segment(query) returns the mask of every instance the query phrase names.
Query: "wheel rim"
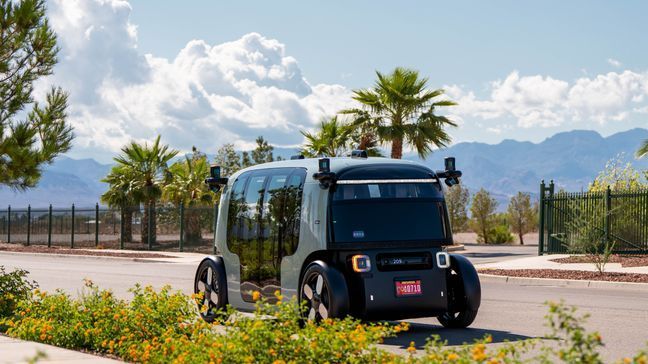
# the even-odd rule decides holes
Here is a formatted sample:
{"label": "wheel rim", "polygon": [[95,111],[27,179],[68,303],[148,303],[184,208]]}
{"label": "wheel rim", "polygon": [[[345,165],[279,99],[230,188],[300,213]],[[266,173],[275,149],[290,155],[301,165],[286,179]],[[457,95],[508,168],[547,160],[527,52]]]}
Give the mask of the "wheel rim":
{"label": "wheel rim", "polygon": [[[219,294],[218,296],[219,289],[216,277],[215,278],[216,273],[210,265],[201,271],[196,287],[196,293],[203,293],[202,300],[197,302],[201,309],[201,313],[207,316],[212,315],[214,309],[218,307],[219,299]],[[206,306],[206,311],[202,310]]]}
{"label": "wheel rim", "polygon": [[302,298],[307,304],[307,319],[310,321],[317,321],[327,319],[330,314],[330,303],[329,290],[322,275],[318,273],[312,273],[304,280],[304,284],[302,288]]}

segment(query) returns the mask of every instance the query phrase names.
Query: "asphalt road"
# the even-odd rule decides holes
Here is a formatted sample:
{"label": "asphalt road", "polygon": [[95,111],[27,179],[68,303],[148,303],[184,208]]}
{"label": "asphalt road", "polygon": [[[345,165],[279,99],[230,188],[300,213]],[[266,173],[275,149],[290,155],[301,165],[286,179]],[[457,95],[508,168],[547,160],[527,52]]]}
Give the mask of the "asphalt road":
{"label": "asphalt road", "polygon": [[[483,281],[482,285],[483,295],[482,303],[478,317],[470,329],[454,330],[441,329],[435,318],[410,320],[413,324],[410,331],[396,338],[388,339],[385,344],[396,350],[407,347],[412,340],[421,345],[431,335],[436,334],[453,345],[472,341],[489,333],[493,336],[494,342],[513,341],[526,338],[541,337],[548,331],[543,325],[547,309],[544,303],[549,300],[564,300],[567,304],[576,305],[580,311],[592,315],[586,325],[588,329],[599,331],[606,343],[604,354],[608,362],[635,353],[646,346],[648,339],[648,292],[622,289],[570,288],[554,286],[530,286]],[[72,294],[79,292],[83,286],[83,278],[89,278],[102,287],[111,288],[117,295],[128,297],[128,289],[138,282],[145,285],[150,284],[157,287],[167,284],[191,294],[193,276],[196,266],[192,264],[137,262],[121,259],[23,254],[19,255],[0,252],[0,264],[9,269],[22,268],[31,272],[30,277],[38,282],[44,290],[62,289]],[[505,247],[492,247],[469,246],[465,254],[476,263],[490,262],[494,259],[508,259],[533,254],[533,247],[516,247],[507,255]]]}

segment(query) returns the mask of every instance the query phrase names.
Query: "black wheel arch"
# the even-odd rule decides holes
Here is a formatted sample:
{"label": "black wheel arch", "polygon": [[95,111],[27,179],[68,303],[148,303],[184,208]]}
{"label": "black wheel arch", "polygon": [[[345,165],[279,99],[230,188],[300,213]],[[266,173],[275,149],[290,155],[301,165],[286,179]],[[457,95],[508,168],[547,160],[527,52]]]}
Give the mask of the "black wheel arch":
{"label": "black wheel arch", "polygon": [[481,302],[481,285],[477,271],[471,262],[464,256],[457,254],[450,254],[451,264],[451,269],[455,270],[461,278],[463,285],[463,291],[465,298],[465,306],[470,310],[477,311]]}

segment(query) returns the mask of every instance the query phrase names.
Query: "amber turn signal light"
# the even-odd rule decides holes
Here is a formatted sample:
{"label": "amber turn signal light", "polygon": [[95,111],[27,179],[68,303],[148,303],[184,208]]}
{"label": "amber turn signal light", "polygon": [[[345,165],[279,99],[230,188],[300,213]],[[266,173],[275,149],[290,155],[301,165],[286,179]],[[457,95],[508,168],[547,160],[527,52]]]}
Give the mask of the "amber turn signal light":
{"label": "amber turn signal light", "polygon": [[352,262],[352,266],[354,271],[360,273],[365,272],[369,272],[371,269],[371,264],[369,256],[365,255],[354,255],[351,260]]}

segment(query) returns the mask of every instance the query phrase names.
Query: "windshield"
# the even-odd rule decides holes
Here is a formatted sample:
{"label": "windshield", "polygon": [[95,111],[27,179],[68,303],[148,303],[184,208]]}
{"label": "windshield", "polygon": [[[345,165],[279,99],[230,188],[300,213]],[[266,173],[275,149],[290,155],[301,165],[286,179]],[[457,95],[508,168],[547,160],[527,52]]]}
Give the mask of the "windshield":
{"label": "windshield", "polygon": [[336,244],[353,243],[396,242],[414,241],[419,242],[432,242],[446,239],[443,204],[438,189],[431,183],[367,183],[365,184],[338,184],[332,197],[331,210],[332,242]]}

